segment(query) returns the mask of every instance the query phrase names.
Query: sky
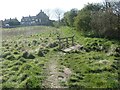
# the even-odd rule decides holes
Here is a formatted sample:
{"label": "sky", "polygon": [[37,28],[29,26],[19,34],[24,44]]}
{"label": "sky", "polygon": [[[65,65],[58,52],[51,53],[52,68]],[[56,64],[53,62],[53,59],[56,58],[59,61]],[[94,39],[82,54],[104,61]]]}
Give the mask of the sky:
{"label": "sky", "polygon": [[[105,1],[103,0],[0,0],[0,20],[4,20],[5,18],[7,19],[11,18],[15,18],[15,17],[20,21],[23,16],[34,16],[40,12],[40,10],[53,12],[56,8],[58,8],[62,10],[64,12],[71,10],[73,8],[77,8],[79,10],[84,7],[84,5],[88,3],[88,2],[91,3],[97,3]],[[50,19],[54,19],[55,20],[56,18],[54,14],[52,14],[54,13],[50,14]]]}

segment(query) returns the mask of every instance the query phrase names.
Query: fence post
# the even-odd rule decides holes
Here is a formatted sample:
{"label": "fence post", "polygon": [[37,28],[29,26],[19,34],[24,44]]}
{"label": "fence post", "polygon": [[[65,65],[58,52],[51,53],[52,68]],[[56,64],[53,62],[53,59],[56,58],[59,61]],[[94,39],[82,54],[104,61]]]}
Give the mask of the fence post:
{"label": "fence post", "polygon": [[66,46],[68,47],[69,46],[68,43],[68,38],[66,36]]}
{"label": "fence post", "polygon": [[74,44],[74,35],[72,38],[72,47]]}
{"label": "fence post", "polygon": [[61,49],[61,40],[59,36],[57,36],[57,37],[59,41],[59,49]]}
{"label": "fence post", "polygon": [[[62,48],[63,42],[65,42],[67,44],[64,46],[69,47],[69,41],[71,41],[72,42],[72,46],[74,46],[74,36],[71,37],[60,38],[60,36],[57,36],[57,39],[58,39],[59,49],[61,49]],[[64,41],[65,39],[66,41]],[[70,40],[69,40],[70,39]],[[62,40],[63,40],[63,41]]]}

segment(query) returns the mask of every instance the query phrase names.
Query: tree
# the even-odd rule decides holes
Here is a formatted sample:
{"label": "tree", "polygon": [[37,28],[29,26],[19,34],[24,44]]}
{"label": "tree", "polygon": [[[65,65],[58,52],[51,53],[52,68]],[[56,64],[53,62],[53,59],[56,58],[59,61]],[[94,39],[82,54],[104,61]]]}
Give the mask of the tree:
{"label": "tree", "polygon": [[66,22],[66,25],[73,27],[74,25],[74,20],[78,13],[78,10],[76,9],[71,9],[71,10],[65,13],[64,14],[64,18],[63,16],[64,20],[65,24]]}
{"label": "tree", "polygon": [[44,11],[49,18],[51,17],[51,10],[49,9],[45,9]]}
{"label": "tree", "polygon": [[91,23],[91,19],[92,13],[96,13],[95,12],[101,9],[101,5],[97,4],[89,4],[87,5],[82,9],[79,11],[77,17],[75,17],[75,21],[74,24],[77,30],[80,30],[86,33],[87,32],[91,32],[91,26],[92,28]]}
{"label": "tree", "polygon": [[119,31],[120,29],[120,1],[118,2],[114,2],[114,7],[113,8],[114,12],[117,16],[118,20],[118,26],[117,27]]}
{"label": "tree", "polygon": [[114,2],[105,2],[104,6],[103,4],[104,9],[102,10],[97,11],[94,13],[92,13],[91,22],[91,24],[94,35],[101,37],[102,35],[102,37],[106,37],[109,38],[107,37],[112,38],[119,38],[120,36],[119,37],[120,32],[119,27],[119,19],[118,15],[120,15],[115,11],[119,9],[115,9],[116,6]]}
{"label": "tree", "polygon": [[[64,14],[64,18],[62,20],[66,25],[70,26],[74,26],[76,29],[81,31],[86,35],[101,37],[111,38],[120,39],[120,1],[118,2],[104,2],[103,4],[101,3],[93,4],[89,4],[85,6],[85,7],[78,11],[78,13],[75,13],[75,10],[73,10],[69,11]],[[73,23],[74,21],[74,25]]]}
{"label": "tree", "polygon": [[55,11],[55,14],[57,18],[59,23],[60,23],[62,15],[63,15],[63,11],[60,9],[57,8],[53,11]]}

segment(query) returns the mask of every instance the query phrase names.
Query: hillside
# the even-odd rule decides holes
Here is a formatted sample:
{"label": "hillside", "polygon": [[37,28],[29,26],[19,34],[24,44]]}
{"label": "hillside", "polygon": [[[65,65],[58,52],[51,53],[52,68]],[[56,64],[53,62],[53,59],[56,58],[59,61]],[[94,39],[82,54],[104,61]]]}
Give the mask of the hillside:
{"label": "hillside", "polygon": [[[33,26],[31,27],[24,27],[9,29],[2,30],[2,52],[0,56],[1,60],[0,59],[1,67],[1,71],[0,81],[3,81],[0,85],[3,88],[67,88],[72,88],[76,87],[81,88],[116,88],[120,87],[119,82],[119,74],[120,62],[119,64],[120,56],[120,42],[116,40],[110,40],[103,38],[98,38],[88,37],[83,35],[79,32],[71,28],[67,27],[56,28],[50,27]],[[61,52],[58,48],[58,43],[57,36],[60,35],[60,37],[66,37],[71,36],[74,34],[75,36],[75,44],[78,45],[78,44],[82,46],[83,47],[77,50],[74,50],[68,53]]]}

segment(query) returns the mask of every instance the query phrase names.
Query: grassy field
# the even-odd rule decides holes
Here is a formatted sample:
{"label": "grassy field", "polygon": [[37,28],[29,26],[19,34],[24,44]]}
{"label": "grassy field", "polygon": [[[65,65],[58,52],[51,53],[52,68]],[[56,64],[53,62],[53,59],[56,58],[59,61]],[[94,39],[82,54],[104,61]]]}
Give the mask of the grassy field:
{"label": "grassy field", "polygon": [[[66,66],[71,69],[73,73],[70,78],[67,84],[64,84],[70,87],[75,87],[92,88],[116,88],[120,87],[119,83],[119,79],[120,61],[119,63],[120,57],[120,51],[117,51],[118,48],[120,48],[120,42],[118,41],[105,39],[103,38],[96,38],[86,37],[82,35],[82,34],[77,31],[73,31],[73,32],[75,35],[75,40],[77,43],[78,44],[83,45],[83,48],[79,51],[77,51],[65,54],[59,61],[60,61],[61,65]],[[68,27],[68,31],[62,30],[66,32],[66,35],[71,32],[69,28]]]}
{"label": "grassy field", "polygon": [[[119,64],[120,57],[120,53],[118,49],[120,48],[120,43],[119,41],[111,40],[100,38],[96,38],[86,37],[77,31],[74,30],[68,27],[55,28],[51,27],[45,27],[36,26],[32,27],[25,27],[9,29],[2,30],[2,53],[0,56],[1,60],[0,60],[2,71],[0,75],[0,81],[2,81],[1,86],[1,87],[6,88],[41,88],[45,87],[43,84],[47,77],[46,72],[46,68],[48,68],[46,64],[47,63],[52,59],[56,59],[55,55],[57,54],[60,55],[57,53],[62,53],[58,59],[58,68],[60,72],[63,72],[63,68],[64,66],[70,69],[72,73],[71,77],[66,81],[62,81],[60,82],[61,86],[73,87],[94,88],[116,88],[120,87],[119,82],[119,74],[120,62]],[[57,36],[59,35],[62,37],[70,36],[74,34],[75,36],[75,43],[84,46],[80,50],[68,53],[63,53],[62,52],[57,50],[58,46],[57,41]]]}
{"label": "grassy field", "polygon": [[13,29],[3,30],[2,35],[2,53],[0,57],[2,58],[1,61],[0,60],[2,67],[1,65],[2,70],[1,75],[2,84],[1,84],[3,88],[8,88],[6,87],[13,88],[37,88],[35,87],[41,88],[42,86],[42,82],[45,78],[44,71],[43,71],[45,63],[49,60],[47,57],[48,52],[49,54],[49,44],[52,43],[55,38],[53,35],[55,33],[56,29],[51,27],[39,27],[35,26],[37,27],[30,27],[32,28],[25,27]]}

